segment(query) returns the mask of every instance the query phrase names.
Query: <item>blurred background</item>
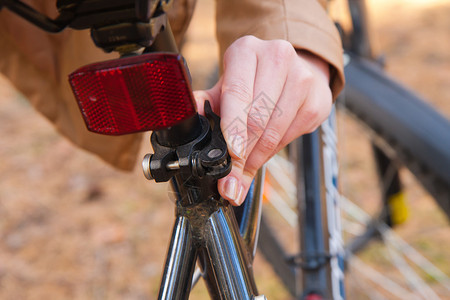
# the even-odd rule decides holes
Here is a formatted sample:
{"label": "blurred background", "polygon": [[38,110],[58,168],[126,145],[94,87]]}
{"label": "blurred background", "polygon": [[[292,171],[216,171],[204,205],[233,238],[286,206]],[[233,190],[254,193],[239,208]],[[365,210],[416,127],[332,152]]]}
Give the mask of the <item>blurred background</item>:
{"label": "blurred background", "polygon": [[[0,77],[0,299],[156,299],[174,214],[174,205],[167,197],[169,186],[146,181],[138,165],[133,173],[118,172],[91,155],[78,149],[57,134],[50,124],[33,110],[25,99],[8,82],[4,77]],[[426,98],[443,114],[450,118],[450,1],[426,0],[372,0],[368,2],[375,47],[378,53],[385,55],[387,72]],[[401,175],[407,187],[407,200],[410,210],[410,220],[395,230],[448,275],[450,274],[450,232],[447,219],[430,197],[415,181],[413,175],[404,170]],[[214,39],[214,1],[199,0],[183,51],[190,66],[194,81],[194,89],[203,88],[217,64],[217,46]],[[352,140],[364,133],[350,123],[346,128],[349,133],[342,144],[347,154],[341,165],[350,172],[343,181],[361,199],[370,202],[377,184],[372,178],[362,179],[373,167],[366,162],[370,151],[367,145],[354,146]],[[261,291],[270,299],[290,299],[261,256],[257,254],[255,275]],[[383,270],[384,260],[378,257],[376,246],[362,253],[361,259]],[[345,15],[346,7],[336,0],[332,4],[333,16]],[[201,283],[193,292],[191,299],[208,299]],[[142,154],[151,151],[147,136],[142,146]],[[350,294],[349,299],[358,299]]]}

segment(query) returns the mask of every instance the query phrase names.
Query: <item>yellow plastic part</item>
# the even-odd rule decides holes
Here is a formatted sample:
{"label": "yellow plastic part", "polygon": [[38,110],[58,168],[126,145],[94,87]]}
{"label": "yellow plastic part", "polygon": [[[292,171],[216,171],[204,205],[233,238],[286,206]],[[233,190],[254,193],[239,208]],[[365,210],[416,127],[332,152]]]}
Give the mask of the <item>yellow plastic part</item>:
{"label": "yellow plastic part", "polygon": [[404,223],[407,219],[409,214],[408,209],[406,202],[406,198],[404,193],[402,191],[391,196],[388,201],[388,204],[390,208],[391,213],[392,221],[394,225],[398,225]]}

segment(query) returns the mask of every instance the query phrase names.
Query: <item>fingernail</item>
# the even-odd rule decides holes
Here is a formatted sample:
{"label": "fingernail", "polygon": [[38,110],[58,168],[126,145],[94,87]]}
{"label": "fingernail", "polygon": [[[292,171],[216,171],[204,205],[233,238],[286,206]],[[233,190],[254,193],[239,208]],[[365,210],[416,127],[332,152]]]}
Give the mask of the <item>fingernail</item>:
{"label": "fingernail", "polygon": [[243,195],[243,187],[241,186],[239,186],[238,193],[236,197],[235,204],[237,205],[241,205],[243,201],[242,197]]}
{"label": "fingernail", "polygon": [[233,153],[238,157],[242,159],[244,155],[245,146],[244,143],[245,142],[243,137],[239,135],[232,135],[230,138],[230,142]]}
{"label": "fingernail", "polygon": [[238,182],[236,178],[232,177],[231,177],[226,181],[225,186],[225,194],[230,200],[234,202],[235,201],[237,196]]}

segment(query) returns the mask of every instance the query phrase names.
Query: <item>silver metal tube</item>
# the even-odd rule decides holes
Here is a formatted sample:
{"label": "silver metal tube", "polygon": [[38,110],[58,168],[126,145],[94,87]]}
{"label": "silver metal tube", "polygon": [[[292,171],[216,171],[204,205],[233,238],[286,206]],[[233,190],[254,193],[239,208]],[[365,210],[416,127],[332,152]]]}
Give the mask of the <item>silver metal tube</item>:
{"label": "silver metal tube", "polygon": [[193,273],[197,256],[197,250],[194,244],[194,240],[190,228],[189,220],[183,216],[178,216],[175,223],[165,265],[164,273],[159,294],[158,299],[163,300],[174,299],[179,300],[188,299],[191,287]]}
{"label": "silver metal tube", "polygon": [[252,268],[248,251],[245,251],[245,245],[239,233],[237,224],[230,206],[225,206],[212,214],[205,225],[204,236],[205,248],[199,253],[201,263],[203,264],[205,272],[205,279],[212,299],[235,300],[245,300],[252,299],[257,293],[253,276]]}
{"label": "silver metal tube", "polygon": [[242,219],[240,225],[240,232],[251,254],[252,260],[256,253],[258,239],[259,235],[261,214],[262,212],[262,203],[263,189],[265,173],[265,166],[263,166],[257,173],[254,180],[254,188],[250,199],[245,200],[248,201],[252,201],[245,208]]}

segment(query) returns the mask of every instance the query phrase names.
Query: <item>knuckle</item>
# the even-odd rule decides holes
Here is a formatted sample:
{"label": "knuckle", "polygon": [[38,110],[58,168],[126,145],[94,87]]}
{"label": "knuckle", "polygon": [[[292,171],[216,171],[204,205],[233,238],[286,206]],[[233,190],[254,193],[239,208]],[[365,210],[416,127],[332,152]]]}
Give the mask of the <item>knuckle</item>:
{"label": "knuckle", "polygon": [[232,165],[233,170],[243,170],[245,166],[245,160],[241,159],[237,159],[239,160],[233,160]]}
{"label": "knuckle", "polygon": [[249,42],[244,40],[240,40],[243,38],[237,40],[228,47],[225,52],[223,57],[225,68],[229,61],[230,62],[234,60],[239,57],[243,57],[247,56],[252,55],[253,50],[252,49]]}
{"label": "knuckle", "polygon": [[305,133],[311,133],[315,131],[320,125],[326,117],[326,114],[323,112],[326,112],[326,108],[322,108],[315,105],[316,106],[306,107],[303,111],[303,121],[305,125],[305,130],[304,128]]}
{"label": "knuckle", "polygon": [[317,124],[317,117],[318,113],[314,110],[309,108],[304,108],[301,114],[302,123],[301,121],[302,127],[302,131],[305,133],[310,133],[314,131]]}
{"label": "knuckle", "polygon": [[234,45],[232,45],[228,48],[227,48],[224,54],[223,58],[223,62],[225,66],[227,65],[231,58],[232,60],[234,55]]}
{"label": "knuckle", "polygon": [[252,166],[250,166],[246,165],[246,168],[243,173],[244,177],[247,178],[250,183],[251,183],[251,180],[255,177],[256,173],[261,166],[253,166],[253,163]]}
{"label": "knuckle", "polygon": [[311,86],[312,83],[308,80],[310,79],[305,79],[303,72],[299,69],[294,69],[291,76],[292,80],[295,84],[293,88],[296,93],[296,94],[305,99],[310,92]]}
{"label": "knuckle", "polygon": [[252,97],[252,93],[248,86],[245,84],[243,80],[235,79],[234,79],[232,83],[226,84],[222,87],[222,97],[227,97],[229,96],[247,105],[247,104],[251,102]]}
{"label": "knuckle", "polygon": [[296,83],[294,88],[298,91],[298,95],[302,95],[305,97],[309,94],[314,85],[314,78],[313,74],[310,70],[297,66],[296,66],[290,70],[289,79]]}
{"label": "knuckle", "polygon": [[308,88],[313,85],[314,79],[314,75],[312,71],[310,69],[306,68],[300,68],[302,69],[298,69],[298,77],[299,83],[303,86],[308,87]]}
{"label": "knuckle", "polygon": [[262,41],[253,36],[245,36],[238,39],[231,44],[226,50],[223,57],[224,64],[227,65],[228,62],[236,58],[236,57],[251,56],[255,54],[255,49],[257,49],[257,44]]}
{"label": "knuckle", "polygon": [[252,47],[256,44],[261,41],[261,40],[251,35],[248,35],[241,37],[235,41],[234,45],[240,47]]}
{"label": "knuckle", "polygon": [[262,135],[258,143],[264,153],[268,153],[269,154],[273,152],[277,147],[282,138],[278,131],[273,129],[267,128]]}
{"label": "knuckle", "polygon": [[247,117],[247,125],[250,130],[257,132],[262,132],[264,129],[270,117],[268,114],[257,106],[252,106],[252,107]]}
{"label": "knuckle", "polygon": [[248,132],[252,133],[253,135],[260,136],[264,130],[264,128],[260,120],[257,119],[259,118],[252,117],[249,115],[248,114],[247,120],[247,124]]}
{"label": "knuckle", "polygon": [[282,40],[278,40],[274,41],[271,41],[271,45],[270,46],[272,50],[271,55],[272,55],[272,59],[278,64],[287,63],[293,58],[294,58],[295,51],[293,47],[289,42]]}
{"label": "knuckle", "polygon": [[252,153],[252,156],[247,160],[243,174],[248,178],[251,179],[255,176],[257,172],[263,165],[267,160],[267,155],[265,154],[261,154],[261,153],[254,155],[256,153]]}
{"label": "knuckle", "polygon": [[306,121],[307,124],[311,124],[314,126],[315,122],[316,124],[320,115],[320,111],[318,108],[314,107],[309,107],[304,110],[304,114]]}

